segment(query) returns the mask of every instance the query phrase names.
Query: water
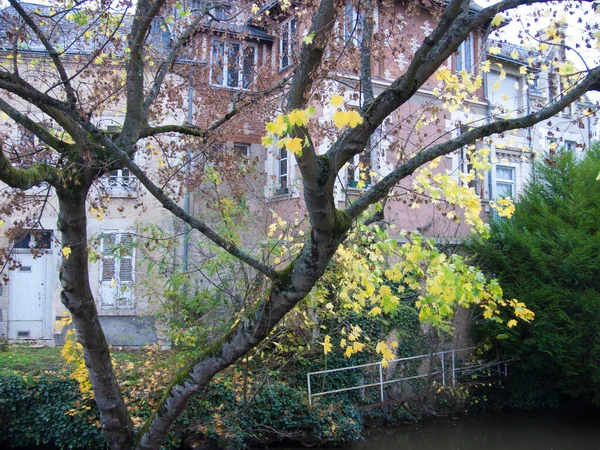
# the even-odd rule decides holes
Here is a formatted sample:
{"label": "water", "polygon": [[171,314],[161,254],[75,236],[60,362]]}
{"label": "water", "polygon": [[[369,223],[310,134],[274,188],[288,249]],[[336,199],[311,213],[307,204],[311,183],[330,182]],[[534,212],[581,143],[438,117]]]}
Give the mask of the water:
{"label": "water", "polygon": [[370,429],[365,432],[365,441],[342,446],[344,450],[516,450],[600,450],[600,423],[597,418],[586,417],[578,418],[559,416],[552,414],[537,415],[533,412],[515,414],[477,415],[462,416],[450,419],[438,419],[425,422],[421,424],[391,428]]}
{"label": "water", "polygon": [[553,413],[539,414],[532,411],[525,413],[471,415],[452,418],[431,420],[417,425],[411,425],[392,428],[368,429],[365,433],[365,441],[342,446],[344,450],[520,450],[600,450],[600,422],[597,417],[567,417]]}
{"label": "water", "polygon": [[[554,411],[544,413],[528,411],[518,413],[476,414],[428,420],[418,424],[366,429],[364,434],[365,440],[361,442],[351,443],[336,448],[340,450],[600,450],[600,418],[596,415],[592,416],[583,411],[561,414]],[[289,446],[285,450],[297,450],[301,447]]]}

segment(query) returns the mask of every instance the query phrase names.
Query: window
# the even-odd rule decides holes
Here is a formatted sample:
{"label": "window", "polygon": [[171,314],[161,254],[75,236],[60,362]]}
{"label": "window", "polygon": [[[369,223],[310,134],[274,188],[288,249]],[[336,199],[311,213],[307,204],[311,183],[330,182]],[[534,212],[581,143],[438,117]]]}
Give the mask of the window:
{"label": "window", "polygon": [[100,297],[101,307],[105,309],[130,310],[134,308],[134,259],[133,236],[127,232],[104,232],[101,237],[101,248],[102,260],[100,266]]}
{"label": "window", "polygon": [[285,23],[282,32],[280,43],[280,69],[284,69],[292,65],[293,61],[293,57],[296,50],[296,42],[297,22],[295,18],[293,18]]}
{"label": "window", "polygon": [[358,155],[354,156],[353,160],[349,162],[347,175],[348,183],[348,187],[353,188],[368,188],[374,181],[371,176],[378,168],[378,158],[382,153],[382,144],[384,137],[383,127],[379,126],[370,138],[369,146],[362,152]]}
{"label": "window", "polygon": [[235,8],[231,5],[222,5],[211,9],[211,13],[214,18],[220,21],[226,21],[232,18],[235,14]]}
{"label": "window", "polygon": [[558,150],[575,151],[577,148],[577,144],[575,141],[566,139],[559,139],[552,137],[547,137],[547,149],[549,150],[550,154],[554,154]]}
{"label": "window", "polygon": [[473,62],[473,41],[470,35],[465,41],[463,41],[459,47],[458,52],[455,56],[455,71],[460,72],[464,70],[469,73],[472,73],[474,65]]}
{"label": "window", "polygon": [[117,197],[131,197],[136,194],[137,182],[135,178],[130,172],[128,168],[121,169],[112,171],[101,180],[102,186],[110,196]]}
{"label": "window", "polygon": [[348,187],[353,188],[366,188],[370,186],[372,181],[371,174],[373,170],[373,161],[374,151],[367,149],[358,155],[354,155],[354,160],[348,166]]}
{"label": "window", "polygon": [[570,151],[575,151],[577,146],[576,142],[571,140],[564,140],[564,145],[565,150]]}
{"label": "window", "polygon": [[514,116],[521,114],[523,105],[523,98],[519,76],[508,74],[502,78],[499,72],[491,72],[488,74],[489,86],[489,98],[493,106],[496,113],[507,114]]}
{"label": "window", "polygon": [[351,2],[350,2],[345,5],[344,12],[344,41],[347,43],[351,42],[358,46],[362,45],[362,41],[365,19],[365,15],[355,8]]}
{"label": "window", "polygon": [[543,92],[541,87],[540,78],[540,74],[538,73],[533,73],[531,77],[528,77],[528,82],[530,91],[532,95],[542,96]]}
{"label": "window", "polygon": [[278,177],[276,191],[276,195],[288,194],[289,190],[289,186],[288,165],[289,155],[287,149],[284,147],[279,150],[278,173]]}
{"label": "window", "polygon": [[509,197],[514,198],[516,195],[516,189],[515,168],[506,166],[496,166],[495,197],[498,198],[505,197]]}
{"label": "window", "polygon": [[212,85],[226,87],[236,89],[248,89],[254,80],[255,76],[256,47],[247,43],[223,41],[216,40],[212,42],[211,61],[211,75],[210,77]]}
{"label": "window", "polygon": [[250,156],[250,144],[246,143],[234,143],[233,146],[234,152],[243,156],[246,157]]}
{"label": "window", "polygon": [[189,10],[201,10],[204,5],[204,0],[190,0],[187,2]]}
{"label": "window", "polygon": [[52,231],[33,230],[14,242],[13,248],[17,250],[29,250],[33,249],[38,250],[47,250],[51,249],[52,241]]}

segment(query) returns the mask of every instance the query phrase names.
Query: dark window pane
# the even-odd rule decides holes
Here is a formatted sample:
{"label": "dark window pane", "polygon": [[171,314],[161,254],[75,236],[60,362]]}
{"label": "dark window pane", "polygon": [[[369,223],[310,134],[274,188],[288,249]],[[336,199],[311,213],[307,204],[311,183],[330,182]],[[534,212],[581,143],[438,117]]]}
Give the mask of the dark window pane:
{"label": "dark window pane", "polygon": [[52,240],[52,232],[48,231],[34,230],[28,233],[21,238],[16,241],[15,242],[13,247],[16,249],[29,249],[33,248],[38,249],[50,249]]}
{"label": "dark window pane", "polygon": [[239,87],[239,70],[240,48],[240,44],[228,44],[227,69],[227,86],[232,87]]}
{"label": "dark window pane", "polygon": [[243,88],[247,90],[254,80],[254,68],[255,52],[255,48],[250,46],[244,49],[243,74]]}
{"label": "dark window pane", "polygon": [[215,41],[212,46],[212,78],[211,83],[218,85],[223,85],[223,79],[224,63],[223,59],[224,55],[224,43]]}

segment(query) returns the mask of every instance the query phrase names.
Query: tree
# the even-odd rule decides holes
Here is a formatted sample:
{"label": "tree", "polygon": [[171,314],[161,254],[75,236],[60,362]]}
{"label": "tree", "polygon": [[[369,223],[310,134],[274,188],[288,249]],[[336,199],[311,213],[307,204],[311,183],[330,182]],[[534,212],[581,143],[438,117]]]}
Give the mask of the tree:
{"label": "tree", "polygon": [[598,225],[596,220],[599,204],[597,185],[597,175],[600,168],[600,148],[597,143],[579,160],[572,151],[562,151],[536,164],[534,176],[516,207],[512,220],[499,220],[492,223],[490,240],[472,243],[471,250],[477,253],[476,259],[484,268],[497,276],[507,295],[517,297],[528,305],[536,315],[535,321],[530,325],[501,330],[494,326],[483,327],[483,334],[493,342],[496,350],[520,359],[519,368],[552,379],[555,388],[566,394],[599,403],[598,370],[594,361],[600,343],[596,329],[600,307],[598,279]]}
{"label": "tree", "polygon": [[[293,75],[278,82],[257,84],[256,90],[214,94],[209,88],[196,92],[195,103],[205,105],[195,124],[167,116],[165,111],[183,111],[188,78],[196,88],[199,71],[181,63],[180,53],[193,52],[193,41],[208,24],[222,22],[223,2],[192,2],[196,9],[164,0],[128,2],[58,2],[48,10],[37,11],[15,0],[8,0],[14,10],[2,37],[8,58],[0,71],[1,111],[44,144],[32,156],[24,144],[0,155],[0,179],[22,197],[25,190],[44,184],[52,187],[57,198],[63,257],[61,267],[62,301],[70,312],[81,344],[109,448],[158,448],[191,396],[206,388],[213,376],[239,359],[260,342],[287,313],[311,291],[354,223],[372,205],[385,202],[398,184],[426,164],[488,136],[524,128],[554,116],[589,91],[600,89],[600,68],[562,74],[564,90],[537,111],[514,118],[491,117],[490,121],[460,124],[461,135],[445,140],[417,141],[417,152],[401,150],[398,164],[344,210],[337,209],[333,190],[339,173],[363,150],[380,125],[406,105],[429,80],[438,80],[444,89],[414,128],[427,124],[435,132],[445,120],[444,110],[464,106],[482,83],[467,73],[454,76],[444,64],[470,35],[495,28],[503,22],[502,14],[524,4],[538,4],[542,1],[505,0],[486,8],[471,8],[467,0],[453,0],[444,6],[432,1],[424,4],[436,21],[432,32],[417,45],[402,74],[376,96],[370,69],[375,52],[385,48],[386,33],[374,33],[374,2],[365,0],[364,17],[347,30],[351,39],[340,43],[335,33],[336,19],[343,23],[343,2],[328,0],[304,2],[298,17],[312,17],[297,54]],[[172,383],[153,417],[135,435],[113,371],[89,282],[86,205],[95,182],[106,173],[127,168],[166,209],[268,280],[269,288],[221,338],[199,351],[193,361]],[[177,195],[164,180],[181,172],[181,164],[158,179],[136,162],[135,155],[146,150],[144,140],[165,137],[165,154],[186,162],[184,149],[192,142],[203,149],[244,114],[263,114],[274,118],[267,130],[294,154],[301,174],[302,195],[311,226],[301,249],[283,269],[246,251],[238,240],[227,237],[177,204]],[[360,107],[342,110],[338,97],[331,100],[338,109],[333,119],[340,132],[327,135],[310,122],[310,99],[324,97],[323,86],[340,55],[349,54],[349,67],[358,67],[359,81],[351,88],[360,91]],[[104,131],[98,125],[98,119],[107,108],[124,110],[118,130]],[[462,207],[477,204],[455,185],[446,199]],[[220,68],[228,71],[227,82],[236,83],[251,73]],[[43,56],[27,51],[31,41],[39,42]],[[406,9],[408,16],[425,11],[414,4]],[[227,58],[233,58],[241,50],[227,47]],[[320,155],[316,142],[330,142]],[[33,70],[23,71],[24,53]],[[169,12],[176,11],[182,20],[174,22]],[[223,73],[214,72],[216,81],[224,82]],[[283,0],[281,9],[292,8],[291,2]],[[248,5],[258,17],[262,12],[260,8]],[[564,3],[568,14],[577,6]],[[169,45],[161,45],[168,30]],[[272,74],[257,74],[265,79],[273,79]],[[282,103],[282,114],[272,117]],[[470,221],[477,221],[477,214],[471,214]],[[449,184],[448,177],[436,181]]]}

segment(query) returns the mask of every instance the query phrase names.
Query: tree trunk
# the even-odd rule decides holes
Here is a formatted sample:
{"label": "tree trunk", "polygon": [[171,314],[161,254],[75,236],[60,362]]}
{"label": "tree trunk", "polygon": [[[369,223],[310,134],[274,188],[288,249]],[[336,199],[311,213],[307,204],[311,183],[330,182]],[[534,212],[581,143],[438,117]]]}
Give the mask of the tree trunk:
{"label": "tree trunk", "polygon": [[96,306],[89,282],[87,234],[86,199],[89,185],[69,188],[57,193],[59,201],[59,209],[58,228],[61,233],[62,247],[70,247],[71,253],[66,257],[63,253],[60,275],[62,287],[61,300],[72,315],[79,341],[83,347],[84,356],[100,417],[103,433],[109,447],[114,450],[131,449],[134,440],[132,428],[124,401],[116,380],[107,343],[98,318]]}

